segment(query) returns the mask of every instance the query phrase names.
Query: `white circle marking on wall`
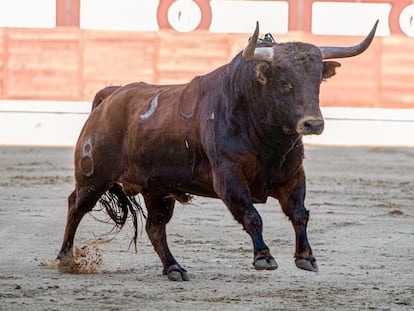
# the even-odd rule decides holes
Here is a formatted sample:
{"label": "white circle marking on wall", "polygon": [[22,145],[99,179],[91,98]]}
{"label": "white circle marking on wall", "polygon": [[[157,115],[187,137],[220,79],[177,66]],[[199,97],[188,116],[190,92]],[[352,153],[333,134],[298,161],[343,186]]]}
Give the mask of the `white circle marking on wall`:
{"label": "white circle marking on wall", "polygon": [[399,23],[402,30],[406,35],[413,37],[414,35],[414,4],[409,4],[411,5],[406,6],[401,12],[399,19]]}
{"label": "white circle marking on wall", "polygon": [[168,20],[171,26],[176,30],[182,32],[188,32],[192,31],[197,28],[201,21],[202,15],[201,10],[197,3],[191,0],[177,0],[171,5],[168,11]]}

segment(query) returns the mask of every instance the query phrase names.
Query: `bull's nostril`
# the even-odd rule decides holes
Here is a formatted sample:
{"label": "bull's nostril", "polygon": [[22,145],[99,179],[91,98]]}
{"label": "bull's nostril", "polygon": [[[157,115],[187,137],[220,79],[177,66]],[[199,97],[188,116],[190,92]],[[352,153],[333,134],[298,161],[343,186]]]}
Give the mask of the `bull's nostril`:
{"label": "bull's nostril", "polygon": [[302,120],[299,124],[298,131],[300,134],[307,135],[315,134],[317,135],[321,134],[324,128],[324,121],[320,119],[305,119],[307,120]]}
{"label": "bull's nostril", "polygon": [[309,131],[311,131],[313,128],[313,124],[312,122],[308,120],[308,121],[303,122],[303,126],[304,130]]}

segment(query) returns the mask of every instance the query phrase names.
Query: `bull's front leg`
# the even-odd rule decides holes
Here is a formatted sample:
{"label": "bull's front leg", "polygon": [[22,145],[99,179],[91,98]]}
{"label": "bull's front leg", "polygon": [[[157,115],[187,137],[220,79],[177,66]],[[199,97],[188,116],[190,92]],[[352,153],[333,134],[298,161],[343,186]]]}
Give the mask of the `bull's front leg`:
{"label": "bull's front leg", "polygon": [[221,174],[215,174],[214,179],[214,186],[216,192],[226,205],[236,220],[242,225],[244,229],[250,236],[252,240],[254,250],[253,265],[256,270],[275,270],[278,266],[271,254],[268,247],[263,240],[262,232],[263,228],[262,219],[260,215],[253,205],[247,185],[242,175],[231,174],[224,172]]}
{"label": "bull's front leg", "polygon": [[317,272],[318,268],[307,236],[307,225],[309,218],[309,211],[305,208],[304,203],[306,192],[306,184],[304,171],[302,167],[294,177],[285,185],[277,189],[272,195],[273,196],[278,199],[284,212],[290,219],[294,228],[296,240],[295,261],[296,266],[301,269]]}

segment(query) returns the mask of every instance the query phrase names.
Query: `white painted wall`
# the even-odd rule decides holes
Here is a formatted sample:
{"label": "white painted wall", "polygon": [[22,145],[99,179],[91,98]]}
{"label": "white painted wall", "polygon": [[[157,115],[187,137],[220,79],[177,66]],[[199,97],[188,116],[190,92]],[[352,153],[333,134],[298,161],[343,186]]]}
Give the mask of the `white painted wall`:
{"label": "white painted wall", "polygon": [[56,0],[0,0],[0,27],[21,27],[44,28],[54,28],[56,24]]}
{"label": "white painted wall", "polygon": [[[77,138],[84,123],[89,115],[91,104],[87,102],[47,102],[25,101],[0,101],[0,145],[37,145],[72,146],[76,144]],[[356,108],[322,108],[322,112],[325,118],[325,130],[322,135],[305,137],[304,141],[308,144],[341,145],[396,146],[414,147],[414,109],[378,109]]]}

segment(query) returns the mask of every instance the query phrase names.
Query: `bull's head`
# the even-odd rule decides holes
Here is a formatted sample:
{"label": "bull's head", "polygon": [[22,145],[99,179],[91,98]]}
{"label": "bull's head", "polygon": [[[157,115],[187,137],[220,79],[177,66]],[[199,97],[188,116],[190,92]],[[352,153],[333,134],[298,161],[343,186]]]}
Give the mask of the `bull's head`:
{"label": "bull's head", "polygon": [[272,110],[276,110],[279,123],[283,118],[283,128],[286,133],[297,133],[301,135],[321,134],[324,127],[324,121],[319,106],[319,89],[322,81],[335,75],[335,68],[340,66],[340,63],[333,61],[323,61],[327,59],[342,58],[355,56],[365,51],[373,40],[377,25],[377,21],[368,36],[359,44],[349,47],[334,47],[328,46],[318,47],[307,43],[297,42],[274,44],[263,46],[256,46],[259,33],[259,26],[257,22],[255,32],[242,54],[246,60],[258,61],[255,67],[256,78],[263,89],[261,93],[266,95],[269,99]]}

